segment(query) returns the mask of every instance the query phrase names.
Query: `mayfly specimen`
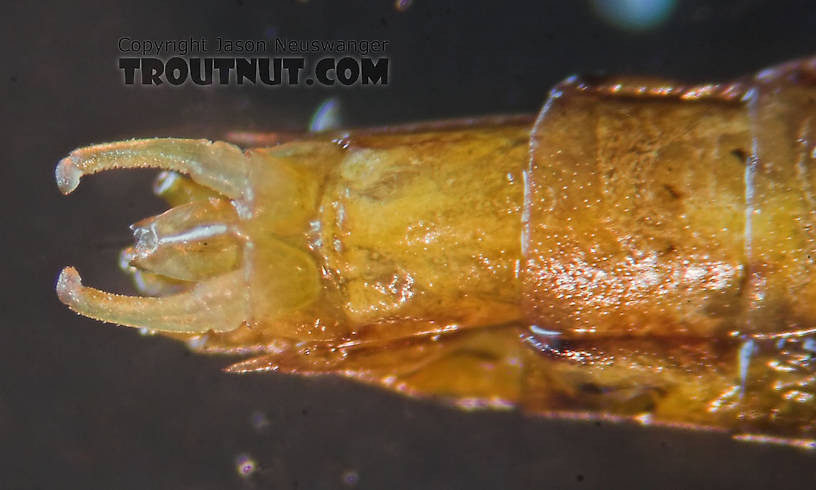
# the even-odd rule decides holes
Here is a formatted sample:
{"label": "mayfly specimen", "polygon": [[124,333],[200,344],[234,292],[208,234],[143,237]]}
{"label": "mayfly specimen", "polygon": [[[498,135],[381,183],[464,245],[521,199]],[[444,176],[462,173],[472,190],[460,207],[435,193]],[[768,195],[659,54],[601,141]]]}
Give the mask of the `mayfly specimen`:
{"label": "mayfly specimen", "polygon": [[267,137],[268,145],[243,151],[232,143],[179,139],[134,140],[79,148],[59,163],[55,174],[62,193],[73,192],[83,175],[113,168],[154,167],[164,169],[154,188],[173,208],[134,225],[135,244],[122,252],[122,263],[146,298],[115,295],[83,286],[75,268],[64,268],[56,285],[59,298],[72,309],[91,318],[147,329],[188,341],[199,352],[253,355],[229,368],[233,372],[269,371],[347,376],[411,395],[440,397],[464,407],[518,407],[527,412],[559,417],[599,418],[724,431],[742,439],[816,448],[816,58],[789,63],[731,83],[693,86],[642,78],[569,79],[554,88],[538,117],[502,117],[364,130]]}

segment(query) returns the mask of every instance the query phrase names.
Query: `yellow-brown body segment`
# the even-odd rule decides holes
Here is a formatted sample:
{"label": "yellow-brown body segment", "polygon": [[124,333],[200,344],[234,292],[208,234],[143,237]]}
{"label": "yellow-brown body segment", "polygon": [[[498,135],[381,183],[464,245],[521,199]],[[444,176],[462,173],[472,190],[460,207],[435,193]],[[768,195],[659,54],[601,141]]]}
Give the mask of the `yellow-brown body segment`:
{"label": "yellow-brown body segment", "polygon": [[229,368],[238,372],[273,370],[305,374],[336,373],[417,395],[439,396],[466,406],[518,406],[530,412],[561,416],[598,417],[726,430],[742,437],[814,447],[816,428],[816,292],[814,263],[816,62],[805,59],[729,84],[690,87],[646,79],[568,80],[555,88],[538,118],[513,117],[310,135],[243,152],[231,144],[172,139],[138,140],[81,148],[59,163],[56,179],[64,193],[72,191],[81,175],[109,168],[147,166],[167,169],[155,188],[175,208],[134,225],[136,244],[122,254],[141,291],[159,298],[123,297],[83,287],[74,268],[64,270],[57,287],[61,300],[80,313],[119,324],[148,328],[191,341],[199,351],[258,354]]}

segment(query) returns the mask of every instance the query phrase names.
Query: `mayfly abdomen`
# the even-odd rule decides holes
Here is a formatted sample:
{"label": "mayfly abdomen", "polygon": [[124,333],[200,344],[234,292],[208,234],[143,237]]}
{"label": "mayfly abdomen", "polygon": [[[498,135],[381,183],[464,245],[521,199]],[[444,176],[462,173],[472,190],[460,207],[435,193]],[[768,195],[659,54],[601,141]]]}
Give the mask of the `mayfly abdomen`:
{"label": "mayfly abdomen", "polygon": [[115,295],[84,286],[75,268],[65,268],[57,282],[58,295],[70,308],[92,318],[154,330],[187,341],[194,350],[256,355],[229,368],[233,372],[273,371],[348,376],[407,394],[442,397],[465,407],[518,406],[530,412],[555,416],[625,420],[730,431],[757,440],[813,448],[816,344],[815,216],[816,58],[783,65],[731,84],[692,86],[649,80],[620,78],[591,83],[572,78],[556,87],[538,117],[503,117],[342,132],[260,138],[275,145],[243,151],[231,143],[165,138],[116,142],[77,149],[59,163],[55,176],[63,193],[73,192],[81,176],[113,168],[154,167],[188,174],[163,176],[155,190],[175,208],[135,226],[136,244],[123,253],[124,265],[146,297]]}
{"label": "mayfly abdomen", "polygon": [[327,271],[340,283],[344,311],[351,324],[364,325],[385,321],[424,322],[465,326],[496,325],[519,320],[519,285],[521,214],[524,189],[522,173],[527,161],[530,121],[498,127],[448,129],[442,133],[353,134],[345,143],[348,155],[341,161],[324,194],[320,210],[320,251]]}
{"label": "mayfly abdomen", "polygon": [[590,86],[572,79],[557,88],[532,129],[527,212],[523,302],[527,321],[547,329],[577,335],[727,336],[741,334],[768,334],[812,328],[816,313],[813,259],[813,203],[811,187],[814,180],[810,117],[815,114],[811,95],[806,102],[798,86],[790,89],[776,77],[772,89],[734,85],[691,91],[628,79]]}

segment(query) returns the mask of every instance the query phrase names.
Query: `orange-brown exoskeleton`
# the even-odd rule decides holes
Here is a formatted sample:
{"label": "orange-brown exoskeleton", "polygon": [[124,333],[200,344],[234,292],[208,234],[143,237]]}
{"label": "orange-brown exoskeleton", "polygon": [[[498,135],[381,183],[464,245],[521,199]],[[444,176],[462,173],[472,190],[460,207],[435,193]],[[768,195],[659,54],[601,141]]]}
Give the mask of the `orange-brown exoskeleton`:
{"label": "orange-brown exoskeleton", "polygon": [[154,167],[164,169],[154,189],[174,207],[134,225],[135,245],[123,251],[122,263],[146,297],[119,296],[83,286],[75,268],[64,268],[56,287],[61,301],[85,316],[187,339],[196,351],[253,354],[228,369],[233,372],[276,371],[301,374],[339,374],[410,394],[451,400],[464,407],[509,406],[551,416],[624,420],[726,431],[743,439],[816,447],[816,58],[783,65],[732,83],[695,86],[638,78],[570,79],[556,86],[538,117],[503,117],[368,130],[309,134],[245,151],[231,143],[176,139],[134,140],[79,148],[59,163],[55,177],[62,192],[71,193],[83,175],[113,168]]}

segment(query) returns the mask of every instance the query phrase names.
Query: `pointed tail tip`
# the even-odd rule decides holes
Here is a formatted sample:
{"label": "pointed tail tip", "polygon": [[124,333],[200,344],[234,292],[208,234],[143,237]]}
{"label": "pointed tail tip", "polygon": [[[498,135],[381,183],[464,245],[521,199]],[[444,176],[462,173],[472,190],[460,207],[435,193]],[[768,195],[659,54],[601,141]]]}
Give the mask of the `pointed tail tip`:
{"label": "pointed tail tip", "polygon": [[80,179],[83,173],[77,166],[75,160],[72,156],[68,156],[59,161],[55,171],[55,176],[58,188],[65,195],[69,194],[75,190],[79,184]]}
{"label": "pointed tail tip", "polygon": [[57,295],[61,302],[69,307],[74,306],[77,302],[77,293],[82,287],[81,278],[77,270],[71,266],[67,266],[61,271],[57,281],[56,288]]}

